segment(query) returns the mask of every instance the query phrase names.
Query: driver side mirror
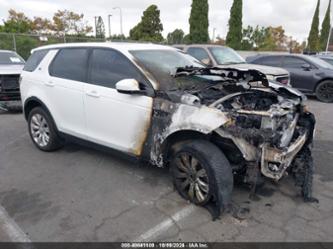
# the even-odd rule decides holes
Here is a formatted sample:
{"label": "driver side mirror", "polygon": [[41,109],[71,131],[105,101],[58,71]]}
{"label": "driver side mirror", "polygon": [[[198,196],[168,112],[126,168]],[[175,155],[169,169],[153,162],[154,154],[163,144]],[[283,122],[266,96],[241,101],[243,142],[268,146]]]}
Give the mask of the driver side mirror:
{"label": "driver side mirror", "polygon": [[302,65],[302,69],[306,71],[310,71],[312,67],[311,66],[310,64],[306,63]]}
{"label": "driver side mirror", "polygon": [[144,94],[145,92],[146,91],[140,90],[139,82],[137,80],[133,79],[125,79],[116,83],[116,89],[119,93],[126,94]]}

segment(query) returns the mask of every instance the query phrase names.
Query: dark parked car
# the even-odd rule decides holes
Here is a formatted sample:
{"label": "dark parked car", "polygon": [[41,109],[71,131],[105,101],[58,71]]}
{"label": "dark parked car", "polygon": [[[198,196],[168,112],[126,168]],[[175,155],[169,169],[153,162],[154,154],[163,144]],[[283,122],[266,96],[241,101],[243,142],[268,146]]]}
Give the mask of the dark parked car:
{"label": "dark parked car", "polygon": [[257,64],[262,65],[275,66],[284,68],[289,71],[291,79],[291,85],[296,88],[307,94],[315,94],[318,99],[323,102],[333,102],[333,66],[330,64],[318,58],[313,56],[299,55],[257,55],[259,56],[249,57],[247,59],[248,62]]}

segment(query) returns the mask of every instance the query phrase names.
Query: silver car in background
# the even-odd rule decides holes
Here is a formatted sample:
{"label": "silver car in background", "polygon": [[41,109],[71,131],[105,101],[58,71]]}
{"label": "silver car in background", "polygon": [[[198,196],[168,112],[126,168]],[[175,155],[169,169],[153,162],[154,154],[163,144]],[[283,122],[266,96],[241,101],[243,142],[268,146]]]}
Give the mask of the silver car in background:
{"label": "silver car in background", "polygon": [[267,79],[275,81],[285,85],[290,85],[290,76],[287,70],[282,68],[266,66],[251,64],[247,63],[243,57],[239,55],[236,51],[228,47],[218,45],[214,45],[204,44],[202,45],[198,44],[193,45],[175,45],[174,47],[179,49],[187,53],[197,59],[203,63],[208,66],[224,68],[228,68],[230,67],[241,70],[257,70],[261,72],[266,75]]}
{"label": "silver car in background", "polygon": [[25,64],[24,59],[15,52],[7,50],[0,50],[0,109],[7,110],[14,106],[18,104],[21,99],[19,85],[19,78]]}

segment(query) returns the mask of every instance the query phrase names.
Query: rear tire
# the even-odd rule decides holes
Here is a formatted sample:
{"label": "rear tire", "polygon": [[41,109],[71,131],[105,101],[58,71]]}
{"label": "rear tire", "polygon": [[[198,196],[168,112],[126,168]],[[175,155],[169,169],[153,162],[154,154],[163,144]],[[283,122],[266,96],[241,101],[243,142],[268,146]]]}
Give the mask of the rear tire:
{"label": "rear tire", "polygon": [[28,118],[28,124],[30,137],[37,148],[45,152],[51,152],[59,149],[63,146],[63,142],[59,136],[55,125],[51,116],[41,107],[36,107],[29,113]]}
{"label": "rear tire", "polygon": [[321,101],[322,102],[328,103],[332,103],[333,101],[333,81],[327,80],[326,81],[320,82],[316,88],[316,95],[317,99]]}
{"label": "rear tire", "polygon": [[[227,196],[230,200],[233,189],[233,176],[231,167],[228,161],[222,152],[213,144],[208,141],[202,140],[193,140],[195,141],[186,142],[179,144],[171,156],[171,171],[176,189],[183,198],[197,205],[202,206],[206,205],[209,201],[213,200],[215,201],[221,196],[219,192],[223,191],[223,196]],[[220,200],[220,204],[226,204],[229,200]]]}

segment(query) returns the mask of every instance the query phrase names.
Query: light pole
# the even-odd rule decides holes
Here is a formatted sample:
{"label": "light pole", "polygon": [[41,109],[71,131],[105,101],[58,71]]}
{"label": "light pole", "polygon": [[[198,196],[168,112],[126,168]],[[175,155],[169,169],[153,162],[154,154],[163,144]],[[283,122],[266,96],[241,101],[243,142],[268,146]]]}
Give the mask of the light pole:
{"label": "light pole", "polygon": [[330,30],[328,39],[326,47],[326,51],[325,51],[327,55],[329,47],[330,43],[330,41],[332,33],[332,27],[330,27]]}
{"label": "light pole", "polygon": [[122,9],[119,7],[115,7],[112,9],[119,9],[120,13],[120,25],[121,35],[123,35],[123,28],[122,13]]}
{"label": "light pole", "polygon": [[215,40],[215,36],[216,28],[213,28],[213,34],[212,41],[214,44]]}
{"label": "light pole", "polygon": [[97,36],[97,20],[98,16],[94,16],[95,24],[95,39]]}
{"label": "light pole", "polygon": [[112,15],[110,13],[108,16],[108,21],[109,33],[109,37],[111,40],[111,19]]}

